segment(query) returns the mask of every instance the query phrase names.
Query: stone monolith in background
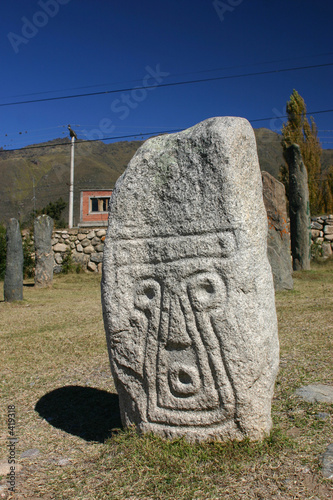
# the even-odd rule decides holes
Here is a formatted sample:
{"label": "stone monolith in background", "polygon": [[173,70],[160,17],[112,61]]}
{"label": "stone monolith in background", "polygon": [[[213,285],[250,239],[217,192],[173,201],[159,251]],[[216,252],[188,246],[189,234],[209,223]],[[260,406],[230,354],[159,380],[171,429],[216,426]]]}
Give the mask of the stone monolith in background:
{"label": "stone monolith in background", "polygon": [[19,300],[23,300],[23,254],[22,239],[19,224],[15,218],[11,218],[8,223],[6,230],[6,267],[4,283],[4,300],[9,302]]}
{"label": "stone monolith in background", "polygon": [[292,289],[293,287],[291,251],[290,244],[290,237],[287,219],[287,214],[285,190],[284,185],[267,172],[262,172],[263,190],[263,197],[268,219],[268,235],[267,244],[268,258],[272,268],[275,290]]}
{"label": "stone monolith in background", "polygon": [[296,143],[285,150],[284,155],[289,167],[289,207],[290,221],[291,249],[293,260],[293,268],[295,271],[300,270],[310,270],[311,228],[307,171],[303,161],[300,149]]}
{"label": "stone monolith in background", "polygon": [[272,273],[267,256],[267,218],[262,195],[262,184],[253,130],[246,119],[231,117],[209,119],[183,132],[150,139],[139,149],[118,181],[112,196],[108,230],[104,248],[102,290],[103,312],[112,372],[119,396],[123,426],[134,424],[140,432],[152,432],[168,438],[184,436],[191,441],[211,439],[260,439],[271,430],[271,402],[278,365],[278,338]]}
{"label": "stone monolith in background", "polygon": [[53,219],[47,215],[40,215],[34,221],[34,232],[35,254],[35,287],[47,287],[52,285],[53,279],[53,274],[54,260],[51,242],[52,234],[54,223]]}

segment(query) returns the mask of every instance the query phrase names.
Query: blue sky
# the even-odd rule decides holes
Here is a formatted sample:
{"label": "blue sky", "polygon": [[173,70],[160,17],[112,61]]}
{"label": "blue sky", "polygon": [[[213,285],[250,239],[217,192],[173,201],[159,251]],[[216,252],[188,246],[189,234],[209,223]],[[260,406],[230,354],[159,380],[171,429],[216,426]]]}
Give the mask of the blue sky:
{"label": "blue sky", "polygon": [[[328,66],[279,72],[283,69],[333,64],[333,43],[332,36],[333,2],[308,0],[170,0],[162,2],[147,0],[136,1],[92,0],[15,0],[3,3],[0,21],[0,48],[2,72],[0,87],[0,147],[11,149],[67,136],[67,125],[71,124],[80,139],[101,139],[131,135],[139,139],[144,134],[186,128],[212,116],[243,116],[250,120],[254,127],[281,128],[286,103],[294,87],[304,97],[308,111],[333,110],[332,86],[333,66]],[[333,112],[314,114],[323,148],[333,148]],[[9,103],[115,90],[129,90],[98,95],[3,106]],[[170,86],[162,86],[167,84],[216,77],[220,80]],[[267,74],[244,76],[250,73],[272,72]]]}

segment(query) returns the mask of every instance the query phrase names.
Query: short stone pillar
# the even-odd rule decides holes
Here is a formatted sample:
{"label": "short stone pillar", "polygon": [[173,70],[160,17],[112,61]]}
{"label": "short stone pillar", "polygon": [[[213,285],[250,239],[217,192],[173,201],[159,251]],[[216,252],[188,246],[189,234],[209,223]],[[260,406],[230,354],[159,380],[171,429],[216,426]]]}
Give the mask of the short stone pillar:
{"label": "short stone pillar", "polygon": [[275,290],[293,289],[291,249],[290,242],[290,236],[287,219],[287,213],[285,189],[284,185],[267,172],[262,172],[263,190],[263,197],[268,219],[268,237],[267,241],[268,249],[268,258],[272,268]]}
{"label": "short stone pillar", "polygon": [[189,441],[213,439],[260,439],[269,433],[271,426],[271,403],[279,356],[273,280],[267,256],[267,218],[262,195],[262,184],[253,129],[246,119],[231,117],[209,119],[183,132],[149,139],[137,152],[116,184],[111,200],[109,226],[104,246],[102,285],[103,314],[112,371],[119,397],[122,422],[126,426],[134,424],[140,432],[153,432],[167,438],[184,436]]}
{"label": "short stone pillar", "polygon": [[23,300],[23,254],[22,239],[19,224],[15,218],[11,218],[6,229],[6,267],[4,283],[4,300],[8,302]]}
{"label": "short stone pillar", "polygon": [[34,232],[35,254],[35,287],[47,287],[52,285],[53,279],[53,271],[54,263],[53,252],[51,242],[52,234],[54,223],[53,219],[47,215],[41,215],[36,218],[34,222]]}
{"label": "short stone pillar", "polygon": [[290,221],[291,249],[293,260],[293,268],[295,271],[300,270],[310,270],[311,246],[311,224],[309,200],[308,181],[307,171],[302,158],[300,148],[296,143],[285,150],[284,155],[289,167],[289,207]]}

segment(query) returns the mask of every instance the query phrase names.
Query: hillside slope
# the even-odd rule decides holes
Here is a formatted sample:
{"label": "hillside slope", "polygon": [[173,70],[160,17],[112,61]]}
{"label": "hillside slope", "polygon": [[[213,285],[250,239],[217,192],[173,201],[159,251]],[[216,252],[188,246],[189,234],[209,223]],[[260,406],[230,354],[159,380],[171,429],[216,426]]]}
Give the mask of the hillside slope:
{"label": "hillside slope", "polygon": [[[69,195],[70,163],[70,141],[66,139],[59,139],[45,144],[40,148],[11,152],[0,152],[0,221],[4,222],[11,217],[15,217],[23,221],[34,208],[34,192],[36,209],[41,208],[61,197],[67,202]],[[118,177],[122,174],[131,158],[142,142],[138,141],[122,142],[107,145],[101,142],[87,143],[76,143],[75,148],[74,198],[74,223],[79,223],[80,191],[84,189],[93,189],[112,188]],[[63,215],[66,221],[69,213],[65,210]]]}
{"label": "hillside slope", "polygon": [[[0,151],[0,222],[4,223],[11,217],[15,217],[24,222],[35,206],[39,209],[61,197],[68,203],[69,191],[70,165],[70,142],[68,138],[54,140],[32,149],[25,149],[11,152],[7,151]],[[84,189],[112,189],[118,177],[122,174],[130,160],[143,141],[122,142],[107,144],[98,141],[89,143],[75,143],[74,208],[74,224],[79,223],[80,197],[80,191]],[[277,178],[280,167],[284,163],[280,135],[268,129],[261,128],[255,130],[260,167]],[[322,166],[325,171],[333,163],[333,150],[323,150]],[[68,221],[68,209],[63,212],[64,219]]]}

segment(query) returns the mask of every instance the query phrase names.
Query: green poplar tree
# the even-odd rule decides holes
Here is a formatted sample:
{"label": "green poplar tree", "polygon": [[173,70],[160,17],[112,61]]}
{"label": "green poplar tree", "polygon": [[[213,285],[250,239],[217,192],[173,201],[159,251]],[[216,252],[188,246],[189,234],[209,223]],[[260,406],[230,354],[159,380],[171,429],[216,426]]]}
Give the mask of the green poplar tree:
{"label": "green poplar tree", "polygon": [[[286,111],[288,118],[288,122],[282,126],[282,145],[284,150],[294,143],[299,144],[304,163],[307,169],[309,190],[310,210],[312,214],[317,214],[324,208],[323,197],[321,191],[321,157],[322,149],[317,136],[318,134],[316,125],[312,116],[309,122],[306,116],[306,106],[303,98],[299,94],[295,89],[286,105]],[[280,174],[280,179],[285,184],[287,194],[289,189],[289,169],[286,163],[281,167]]]}
{"label": "green poplar tree", "polygon": [[333,166],[330,167],[324,176],[321,183],[321,203],[322,209],[325,214],[333,214]]}

